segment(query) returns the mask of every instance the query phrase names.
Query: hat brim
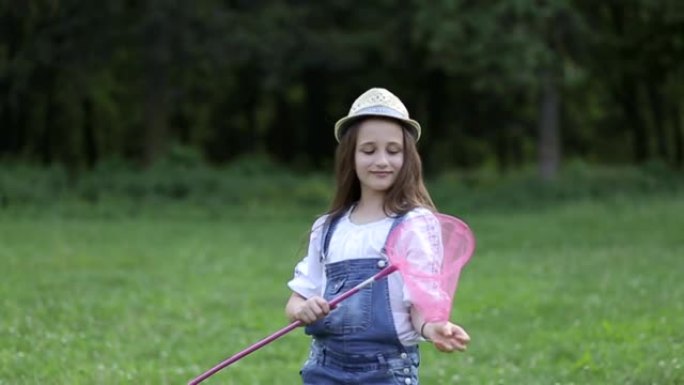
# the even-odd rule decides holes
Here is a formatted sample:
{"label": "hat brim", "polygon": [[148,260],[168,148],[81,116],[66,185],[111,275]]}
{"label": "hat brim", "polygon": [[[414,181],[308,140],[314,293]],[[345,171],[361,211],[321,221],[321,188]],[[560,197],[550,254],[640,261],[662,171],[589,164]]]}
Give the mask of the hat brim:
{"label": "hat brim", "polygon": [[351,116],[347,116],[338,120],[335,125],[334,129],[335,139],[339,142],[341,137],[349,126],[356,122],[356,121],[371,117],[380,117],[395,120],[401,123],[412,131],[411,133],[415,138],[417,142],[421,135],[421,127],[419,123],[412,119],[401,118],[385,114],[371,113],[361,113]]}

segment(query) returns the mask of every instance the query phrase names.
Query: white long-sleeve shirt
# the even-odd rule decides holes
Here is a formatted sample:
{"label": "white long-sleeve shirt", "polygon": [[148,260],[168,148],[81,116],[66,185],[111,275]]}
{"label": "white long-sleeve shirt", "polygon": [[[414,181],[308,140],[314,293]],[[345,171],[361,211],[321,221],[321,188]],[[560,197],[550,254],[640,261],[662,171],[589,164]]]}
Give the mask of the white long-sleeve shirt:
{"label": "white long-sleeve shirt", "polygon": [[[315,221],[312,227],[307,255],[296,266],[293,279],[287,283],[290,289],[306,298],[323,295],[326,282],[324,263],[332,263],[344,260],[366,258],[384,258],[382,251],[394,218],[389,217],[366,224],[356,224],[350,221],[350,209],[340,219],[332,234],[325,261],[321,262],[321,251],[324,223],[328,216],[322,216]],[[402,251],[401,255],[414,266],[418,266],[422,270],[430,271],[441,263],[442,255],[441,230],[438,219],[426,208],[417,208],[407,213],[403,220],[397,246]],[[413,328],[410,317],[411,300],[409,291],[405,286],[401,274],[394,273],[387,277],[391,309],[395,326],[400,342],[405,345],[414,345],[421,340],[420,334]]]}

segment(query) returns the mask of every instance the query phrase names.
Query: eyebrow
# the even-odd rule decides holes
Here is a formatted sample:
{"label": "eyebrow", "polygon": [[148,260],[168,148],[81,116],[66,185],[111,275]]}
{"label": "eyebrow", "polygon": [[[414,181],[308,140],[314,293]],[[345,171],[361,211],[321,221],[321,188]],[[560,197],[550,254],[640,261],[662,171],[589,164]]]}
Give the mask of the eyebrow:
{"label": "eyebrow", "polygon": [[[360,143],[359,142],[359,147],[363,146],[372,145],[377,145],[377,142],[370,140],[372,141],[368,141]],[[402,144],[401,142],[395,141],[389,141],[391,142],[387,142],[386,145],[394,145],[401,146]]]}

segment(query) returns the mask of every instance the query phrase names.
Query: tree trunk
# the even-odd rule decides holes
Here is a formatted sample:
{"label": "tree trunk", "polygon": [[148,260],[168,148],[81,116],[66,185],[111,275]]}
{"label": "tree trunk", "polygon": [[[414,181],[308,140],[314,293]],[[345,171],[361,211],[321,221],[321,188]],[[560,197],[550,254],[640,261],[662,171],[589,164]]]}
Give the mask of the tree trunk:
{"label": "tree trunk", "polygon": [[648,143],[648,137],[644,119],[637,99],[638,89],[634,81],[626,77],[623,77],[621,86],[616,95],[621,105],[624,115],[626,119],[625,124],[632,132],[632,138],[633,154],[635,162],[642,163],[646,161],[650,154]]}
{"label": "tree trunk", "polygon": [[666,137],[664,112],[663,103],[664,105],[663,95],[659,83],[649,83],[647,89],[650,107],[652,113],[655,135],[656,133],[656,138],[657,154],[660,159],[667,163],[668,161],[667,141]]}
{"label": "tree trunk", "polygon": [[43,101],[45,104],[45,111],[41,125],[42,131],[39,143],[39,150],[41,162],[44,165],[50,165],[54,160],[55,156],[53,146],[53,125],[55,121],[57,108],[55,104],[55,80],[56,74],[54,69],[45,68],[42,78],[44,79],[44,83],[42,87],[46,92]]}
{"label": "tree trunk", "polygon": [[[426,110],[427,118],[427,123],[423,127],[426,131],[429,140],[426,145],[429,148],[440,148],[434,144],[452,139],[453,137],[449,138],[445,135],[444,120],[446,110],[444,107],[447,97],[446,85],[447,81],[446,77],[443,71],[436,69],[431,71],[427,75],[427,85],[426,89],[427,93],[427,106]],[[437,164],[443,164],[448,159],[438,159],[437,156],[444,155],[441,151],[425,151],[423,154],[423,161],[425,165],[430,165],[429,169],[434,169]],[[449,161],[457,162],[458,151],[452,151]],[[412,116],[414,119],[418,117]]]}
{"label": "tree trunk", "polygon": [[148,13],[150,18],[145,26],[143,39],[145,84],[144,97],[144,123],[142,139],[143,143],[142,150],[143,163],[148,166],[155,162],[161,154],[165,151],[168,127],[167,105],[168,85],[168,77],[171,51],[169,46],[167,22],[162,15],[165,11],[154,8],[160,5],[150,1]]}
{"label": "tree trunk", "polygon": [[88,98],[84,98],[83,103],[84,119],[82,128],[83,140],[83,152],[85,153],[87,168],[92,169],[98,161],[99,154],[96,139],[93,118],[93,102]]}
{"label": "tree trunk", "polygon": [[294,131],[291,125],[291,118],[290,107],[284,95],[284,91],[277,91],[274,96],[274,118],[269,126],[266,137],[266,146],[269,153],[274,154],[277,160],[285,162],[290,162],[294,155]]}
{"label": "tree trunk", "polygon": [[495,159],[496,157],[498,171],[502,174],[506,174],[509,169],[509,161],[510,147],[508,131],[509,129],[508,125],[504,122],[499,123],[493,126],[498,127],[494,134],[494,139]]}
{"label": "tree trunk", "polygon": [[682,125],[682,115],[680,111],[679,106],[673,103],[671,110],[671,114],[673,125],[674,158],[674,163],[677,167],[682,168],[684,167],[684,134],[683,132],[684,128]]}
{"label": "tree trunk", "polygon": [[250,82],[240,89],[245,90],[242,96],[243,99],[241,103],[246,125],[242,129],[242,133],[239,138],[238,143],[240,143],[238,150],[241,154],[255,152],[260,146],[259,129],[257,120],[257,116],[259,103],[259,96],[257,93],[258,86],[256,82]]}
{"label": "tree trunk", "polygon": [[[637,99],[639,89],[635,80],[636,75],[631,73],[623,73],[617,81],[614,91],[615,99],[620,103],[623,113],[626,118],[625,126],[632,130],[632,143],[634,160],[638,163],[642,163],[648,158],[649,154],[647,139],[647,132],[645,126],[645,121],[640,111],[640,106]],[[625,38],[628,15],[631,11],[629,4],[622,2],[609,2],[606,3],[612,24],[617,36],[621,39]],[[618,57],[621,63],[626,63],[633,59],[631,53],[622,48],[618,53]]]}
{"label": "tree trunk", "polygon": [[557,86],[557,81],[551,69],[544,69],[541,75],[541,81],[542,89],[540,103],[539,123],[538,127],[539,133],[538,151],[539,157],[539,170],[541,178],[547,181],[553,179],[557,173],[560,163],[561,150],[559,137],[560,133],[559,122],[559,109],[560,97]]}
{"label": "tree trunk", "polygon": [[305,114],[306,116],[306,122],[304,127],[306,140],[306,153],[310,155],[310,159],[313,166],[318,166],[321,160],[329,156],[333,152],[334,138],[332,124],[326,118],[326,110],[328,95],[326,87],[326,77],[322,70],[312,70],[306,71],[303,79],[306,90]]}
{"label": "tree trunk", "polygon": [[528,131],[525,127],[528,123],[521,121],[515,121],[511,127],[511,141],[510,146],[511,162],[513,167],[519,168],[525,164],[524,142]]}
{"label": "tree trunk", "polygon": [[[10,91],[17,86],[17,79],[7,75],[7,67],[5,67],[3,77],[0,81],[0,158],[6,154],[10,157],[20,154],[24,143],[23,139],[26,129],[26,119],[22,119],[26,114],[27,107],[20,107],[31,105],[25,102],[27,90],[22,88],[11,97]],[[1,20],[0,34],[3,42],[3,59],[4,63],[12,62],[16,57],[19,50],[23,48],[21,43],[28,40],[24,32],[30,30],[23,25],[28,23],[28,18],[23,18],[19,16],[22,12],[5,12]],[[29,7],[18,2],[13,8],[15,9]]]}
{"label": "tree trunk", "polygon": [[161,76],[149,74],[148,83],[146,91],[145,102],[143,146],[143,161],[145,165],[149,166],[157,160],[159,156],[164,150],[167,132],[167,120],[166,105],[164,91],[164,81]]}
{"label": "tree trunk", "polygon": [[[5,154],[12,155],[16,152],[16,128],[12,123],[12,116],[15,111],[10,108],[9,101],[5,100],[0,100],[0,158],[2,158]],[[0,95],[8,95],[8,90],[0,82]]]}

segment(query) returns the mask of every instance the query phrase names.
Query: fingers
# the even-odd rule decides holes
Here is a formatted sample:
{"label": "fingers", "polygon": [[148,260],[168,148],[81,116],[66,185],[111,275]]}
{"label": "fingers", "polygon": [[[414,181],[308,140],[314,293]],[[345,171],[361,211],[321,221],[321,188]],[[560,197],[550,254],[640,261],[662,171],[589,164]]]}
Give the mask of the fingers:
{"label": "fingers", "polygon": [[467,345],[470,341],[470,337],[464,329],[457,325],[456,325],[451,324],[454,326],[453,333],[454,338],[456,339],[463,344]]}
{"label": "fingers", "polygon": [[327,301],[320,297],[313,297],[306,300],[302,305],[298,311],[296,315],[298,320],[306,324],[312,323],[326,316],[330,311],[330,307]]}
{"label": "fingers", "polygon": [[436,330],[436,337],[434,340],[434,344],[437,349],[443,352],[465,351],[470,340],[470,336],[466,333],[464,329],[457,325],[447,322],[438,327]]}
{"label": "fingers", "polygon": [[462,352],[468,349],[466,345],[457,341],[450,341],[444,340],[446,341],[434,341],[434,345],[439,351],[449,353],[456,351],[460,351]]}
{"label": "fingers", "polygon": [[314,302],[318,309],[320,309],[321,313],[323,316],[327,315],[330,311],[330,306],[328,302],[324,298],[318,297],[314,297],[310,299]]}
{"label": "fingers", "polygon": [[466,351],[466,346],[455,343],[445,342],[435,342],[434,344],[437,349],[442,352],[449,353],[451,353],[455,351]]}

